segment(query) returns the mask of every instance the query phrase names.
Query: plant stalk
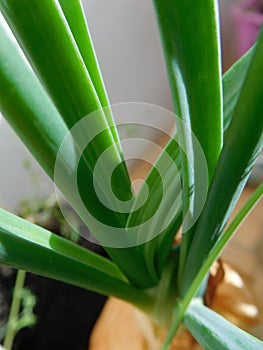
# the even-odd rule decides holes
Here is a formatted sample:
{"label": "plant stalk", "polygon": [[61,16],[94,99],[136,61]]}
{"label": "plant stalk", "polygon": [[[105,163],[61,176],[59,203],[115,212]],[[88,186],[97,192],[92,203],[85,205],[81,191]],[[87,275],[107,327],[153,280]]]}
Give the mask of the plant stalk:
{"label": "plant stalk", "polygon": [[18,270],[17,273],[15,285],[13,292],[13,297],[10,311],[7,325],[7,329],[5,338],[3,346],[5,350],[11,350],[13,345],[14,340],[16,333],[16,326],[18,318],[21,302],[21,292],[24,286],[25,279],[26,275],[26,271],[24,270]]}

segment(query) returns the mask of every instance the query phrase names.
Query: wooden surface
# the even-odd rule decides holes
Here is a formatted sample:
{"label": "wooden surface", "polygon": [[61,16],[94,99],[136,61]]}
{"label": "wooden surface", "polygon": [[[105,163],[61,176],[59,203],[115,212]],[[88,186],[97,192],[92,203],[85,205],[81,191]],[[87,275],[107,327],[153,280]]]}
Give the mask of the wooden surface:
{"label": "wooden surface", "polygon": [[[254,291],[259,309],[260,316],[263,323],[263,300],[262,296],[263,290],[263,199],[262,199],[242,224],[240,228],[232,239],[230,243],[222,254],[223,259],[239,270],[247,281],[253,291]],[[242,194],[236,207],[234,210],[232,217],[237,213],[254,191],[254,187],[246,187]]]}

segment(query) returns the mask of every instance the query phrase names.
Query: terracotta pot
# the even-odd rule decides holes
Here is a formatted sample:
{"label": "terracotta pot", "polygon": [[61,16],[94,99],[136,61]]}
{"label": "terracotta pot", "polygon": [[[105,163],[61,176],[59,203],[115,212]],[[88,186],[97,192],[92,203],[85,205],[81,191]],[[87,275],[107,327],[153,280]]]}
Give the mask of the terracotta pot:
{"label": "terracotta pot", "polygon": [[[166,330],[162,329],[157,329],[146,316],[136,309],[131,305],[119,300],[112,298],[110,298],[106,304],[101,315],[94,328],[90,341],[89,350],[155,350],[159,350],[166,333]],[[180,336],[179,334],[174,341],[173,346],[177,346],[177,349],[185,350],[192,349],[202,349],[194,346],[197,345],[189,333],[181,328]]]}

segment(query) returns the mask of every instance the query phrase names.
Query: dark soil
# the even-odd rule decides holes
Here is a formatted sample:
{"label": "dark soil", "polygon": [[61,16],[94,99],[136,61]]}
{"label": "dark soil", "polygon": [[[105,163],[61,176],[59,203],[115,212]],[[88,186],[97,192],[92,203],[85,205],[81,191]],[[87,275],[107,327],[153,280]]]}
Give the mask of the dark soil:
{"label": "dark soil", "polygon": [[[37,316],[37,323],[31,328],[22,329],[16,336],[13,349],[16,350],[58,350],[62,349],[67,350],[87,350],[90,332],[106,300],[104,296],[86,290],[32,274],[28,272],[26,280],[26,284],[37,297],[37,303],[34,311]],[[16,272],[5,267],[0,269],[0,295],[1,303],[0,318],[2,322],[6,323],[11,299],[11,291],[14,284]]]}
{"label": "dark soil", "polygon": [[[105,296],[57,281],[27,273],[25,285],[35,294],[37,301],[34,312],[37,317],[37,323],[31,328],[24,328],[16,335],[14,343],[13,350],[87,350],[91,330],[106,300]],[[0,328],[7,322],[11,300],[12,290],[14,286],[16,274],[16,270],[4,266],[0,266]],[[100,247],[82,238],[78,243],[102,255],[106,254]],[[58,227],[56,224],[52,231],[58,231]],[[54,219],[51,224],[54,225]]]}

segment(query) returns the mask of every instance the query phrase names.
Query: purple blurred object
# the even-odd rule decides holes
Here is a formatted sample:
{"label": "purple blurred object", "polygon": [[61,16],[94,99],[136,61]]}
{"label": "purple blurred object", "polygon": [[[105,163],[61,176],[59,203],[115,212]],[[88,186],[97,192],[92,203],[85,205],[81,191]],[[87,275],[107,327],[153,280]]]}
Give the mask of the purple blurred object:
{"label": "purple blurred object", "polygon": [[252,46],[256,39],[261,25],[263,21],[263,0],[245,0],[240,4],[234,6],[232,10],[232,16],[235,23],[236,28],[237,44],[237,53],[239,57],[242,55]]}
{"label": "purple blurred object", "polygon": [[[232,16],[236,29],[236,35],[237,43],[236,41],[237,58],[241,56],[253,45],[256,40],[260,27],[263,22],[263,0],[245,0],[240,4],[235,5],[232,9]],[[249,180],[250,184],[254,185],[258,185],[263,179],[263,149],[254,167],[251,175]]]}

